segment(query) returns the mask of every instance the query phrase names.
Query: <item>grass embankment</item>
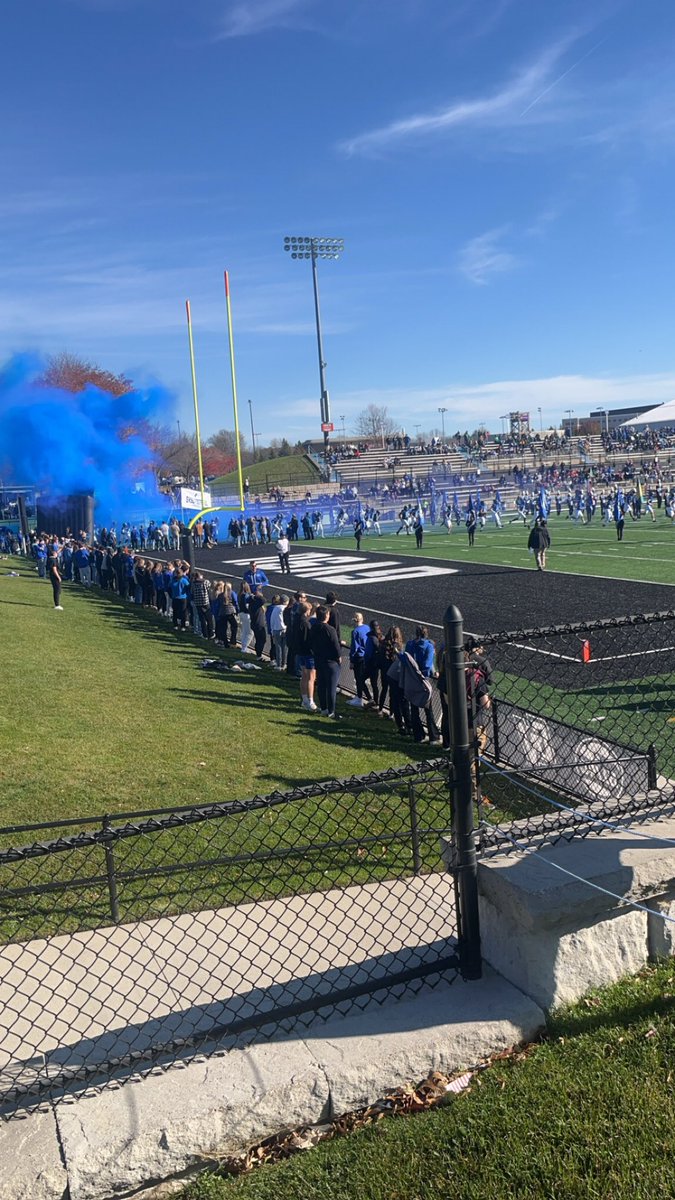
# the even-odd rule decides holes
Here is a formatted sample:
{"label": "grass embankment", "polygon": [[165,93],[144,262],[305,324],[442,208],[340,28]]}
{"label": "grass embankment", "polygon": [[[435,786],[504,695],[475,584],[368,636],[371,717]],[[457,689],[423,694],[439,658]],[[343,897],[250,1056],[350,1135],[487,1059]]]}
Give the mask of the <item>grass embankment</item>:
{"label": "grass embankment", "polygon": [[[381,770],[430,756],[397,736],[392,724],[347,707],[339,724],[300,710],[298,682],[269,668],[236,674],[205,673],[198,665],[206,653],[237,661],[237,652],[215,651],[200,638],[178,634],[158,614],[120,602],[112,594],[64,587],[64,612],[53,611],[50,586],[23,565],[19,579],[5,573],[17,564],[5,561],[0,568],[0,608],[3,624],[3,668],[0,680],[0,827],[167,806],[221,803],[326,780]],[[382,795],[370,791],[309,799],[115,843],[116,872],[180,867],[155,878],[119,880],[122,919],[211,906],[412,873],[412,850],[407,785]],[[110,918],[102,848],[98,846],[4,867],[0,889],[103,876],[100,886],[2,901],[2,940],[99,925]],[[449,821],[449,796],[437,785],[419,796],[420,823],[438,828]],[[4,846],[54,838],[56,831],[4,833]],[[426,867],[440,867],[438,836],[423,838],[422,851]],[[368,837],[379,834],[395,835],[394,843],[369,845]],[[339,851],[323,847],[347,839],[352,843]],[[259,856],[243,864],[237,856]]]}
{"label": "grass embankment", "polygon": [[178,634],[156,613],[119,602],[114,596],[93,590],[88,595],[73,585],[64,586],[63,612],[54,612],[50,586],[22,565],[19,579],[6,575],[17,563],[5,559],[0,566],[0,608],[3,631],[3,659],[0,677],[0,825],[172,805],[221,802],[317,781],[383,769],[406,762],[411,745],[397,737],[393,725],[347,709],[339,725],[300,711],[298,683],[269,669],[225,675],[205,673],[198,666],[206,654],[236,661],[241,654],[215,650],[201,638]]}
{"label": "grass embankment", "polygon": [[[618,543],[613,525],[603,527],[597,515],[589,525],[581,526],[554,513],[549,520],[552,544],[547,560],[547,571],[675,585],[675,526],[661,511],[656,522],[644,518],[637,522],[627,521],[623,541]],[[528,531],[521,522],[513,525],[506,523],[500,531],[490,521],[485,530],[476,532],[475,547],[469,548],[465,526],[455,527],[450,535],[443,527],[426,526],[422,553],[425,557],[475,562],[503,566],[532,568],[532,559],[527,550]],[[414,537],[387,532],[381,537],[367,536],[361,545],[363,549],[398,555],[417,554]],[[326,539],[322,547],[345,547],[343,539]]]}
{"label": "grass embankment", "polygon": [[[306,455],[292,455],[262,461],[251,464],[242,470],[243,479],[248,478],[252,496],[258,491],[266,491],[273,486],[289,487],[317,483],[321,478],[319,468]],[[226,490],[239,489],[239,478],[237,470],[213,480],[210,486],[213,494],[217,495]]]}
{"label": "grass embankment", "polygon": [[436,1111],[405,1118],[386,1119],[343,1140],[332,1141],[291,1160],[236,1179],[206,1177],[186,1190],[181,1200],[515,1200],[662,1200],[675,1196],[675,967],[670,963],[609,988],[559,1013],[549,1022],[548,1039],[523,1060],[492,1065],[469,1092]]}

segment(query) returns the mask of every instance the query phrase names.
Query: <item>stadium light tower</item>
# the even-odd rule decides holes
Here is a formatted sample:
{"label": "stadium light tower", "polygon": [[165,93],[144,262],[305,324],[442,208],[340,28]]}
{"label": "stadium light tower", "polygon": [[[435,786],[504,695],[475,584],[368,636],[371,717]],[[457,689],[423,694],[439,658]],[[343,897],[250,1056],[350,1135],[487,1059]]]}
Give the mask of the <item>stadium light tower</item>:
{"label": "stadium light tower", "polygon": [[324,453],[328,451],[329,436],[332,431],[329,396],[325,379],[325,370],[326,364],[323,353],[318,284],[318,272],[317,267],[318,259],[340,259],[344,249],[344,239],[323,237],[284,237],[284,250],[290,254],[291,258],[311,261],[320,377],[320,395],[321,425],[324,438]]}
{"label": "stadium light tower", "polygon": [[445,445],[445,430],[444,421],[445,413],[448,411],[446,407],[439,407],[438,410],[441,415],[442,427],[442,444]]}

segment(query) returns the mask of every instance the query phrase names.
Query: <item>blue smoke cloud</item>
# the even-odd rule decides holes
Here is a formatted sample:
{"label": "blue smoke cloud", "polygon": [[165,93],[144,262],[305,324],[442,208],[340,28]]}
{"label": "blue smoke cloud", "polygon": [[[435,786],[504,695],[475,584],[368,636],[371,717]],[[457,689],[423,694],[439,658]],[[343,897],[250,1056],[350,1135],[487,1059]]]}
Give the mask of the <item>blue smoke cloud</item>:
{"label": "blue smoke cloud", "polygon": [[142,421],[166,423],[175,399],[158,385],[115,396],[91,385],[76,394],[59,388],[43,386],[38,382],[47,364],[36,355],[15,355],[0,370],[0,476],[5,484],[33,485],[49,503],[57,504],[66,496],[81,492],[95,494],[97,524],[109,524],[112,520],[137,519],[143,513],[156,516],[169,511],[170,501],[158,491],[152,466],[156,456],[140,435],[127,433]]}

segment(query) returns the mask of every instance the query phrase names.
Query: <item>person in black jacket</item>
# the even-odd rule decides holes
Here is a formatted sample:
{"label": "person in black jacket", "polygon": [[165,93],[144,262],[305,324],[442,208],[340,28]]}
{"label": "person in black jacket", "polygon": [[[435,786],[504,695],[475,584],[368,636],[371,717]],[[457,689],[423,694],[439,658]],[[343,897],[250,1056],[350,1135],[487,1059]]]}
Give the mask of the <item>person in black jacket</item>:
{"label": "person in black jacket", "polygon": [[267,630],[265,618],[265,602],[261,586],[257,587],[249,603],[249,614],[255,647],[255,652],[258,660],[261,661],[267,638]]}
{"label": "person in black jacket", "polygon": [[345,647],[347,643],[343,641],[341,633],[341,616],[337,604],[338,597],[335,591],[327,591],[324,606],[328,613],[328,623],[335,631],[340,645]]}
{"label": "person in black jacket", "polygon": [[329,623],[329,611],[325,606],[318,606],[315,623],[311,626],[310,639],[316,670],[316,681],[321,715],[337,720],[342,719],[335,710],[341,663],[341,652],[340,643],[335,630]]}
{"label": "person in black jacket", "polygon": [[546,553],[551,544],[551,540],[546,521],[542,518],[537,518],[528,538],[528,548],[534,552],[537,569],[544,571],[546,564]]}
{"label": "person in black jacket", "polygon": [[319,711],[314,701],[314,690],[316,677],[315,662],[312,648],[311,635],[312,627],[310,620],[312,605],[305,601],[299,601],[297,618],[293,622],[296,668],[300,668],[301,674],[300,679],[301,701],[302,707],[308,711],[313,712]]}

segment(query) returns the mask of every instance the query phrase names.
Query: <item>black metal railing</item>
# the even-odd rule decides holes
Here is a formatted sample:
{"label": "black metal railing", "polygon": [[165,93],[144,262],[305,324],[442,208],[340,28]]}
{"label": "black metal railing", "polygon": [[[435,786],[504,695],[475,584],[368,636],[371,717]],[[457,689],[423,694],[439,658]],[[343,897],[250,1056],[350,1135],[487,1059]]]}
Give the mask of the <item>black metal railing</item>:
{"label": "black metal railing", "polygon": [[0,1112],[5,1115],[84,1086],[95,1086],[236,1044],[240,1038],[274,1037],[288,1022],[333,1014],[401,990],[471,972],[465,943],[459,941],[454,877],[443,866],[440,843],[452,834],[448,761],[442,759],[225,804],[139,812],[0,830],[0,971],[4,999],[0,1015]]}

